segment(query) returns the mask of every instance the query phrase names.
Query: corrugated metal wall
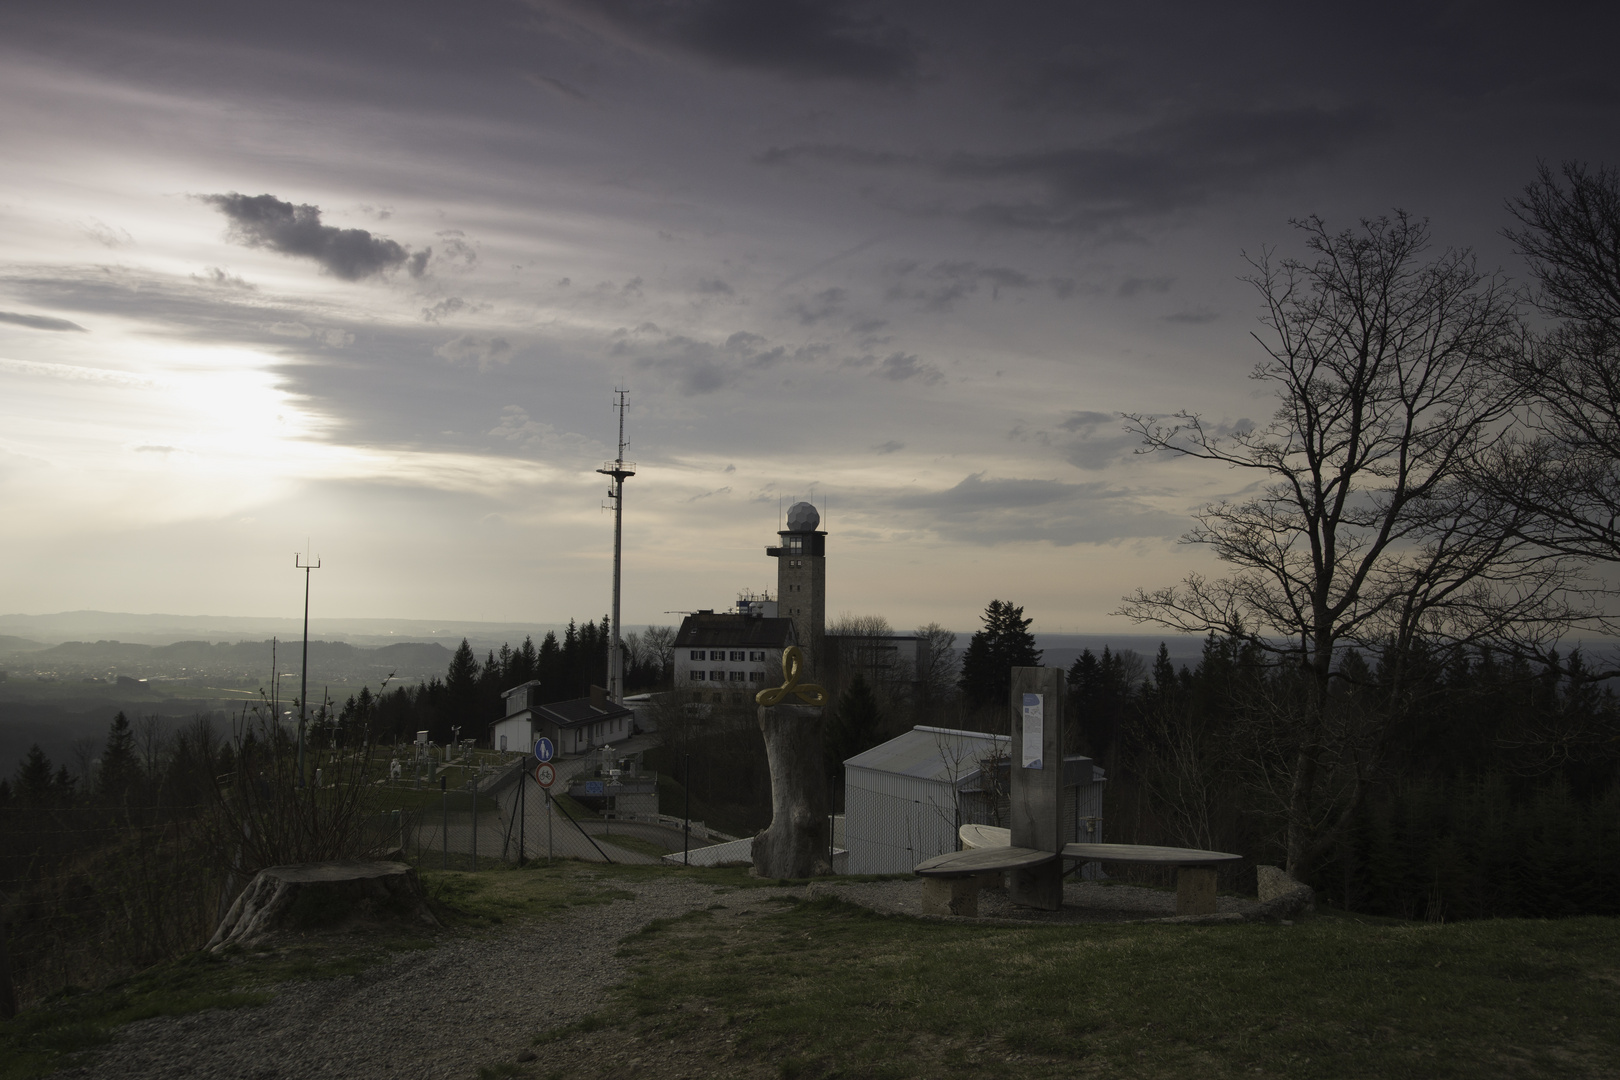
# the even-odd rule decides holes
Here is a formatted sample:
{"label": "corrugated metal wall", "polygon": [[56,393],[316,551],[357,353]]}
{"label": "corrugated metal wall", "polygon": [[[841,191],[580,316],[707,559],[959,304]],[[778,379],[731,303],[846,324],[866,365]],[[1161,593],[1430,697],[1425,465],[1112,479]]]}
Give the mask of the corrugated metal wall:
{"label": "corrugated metal wall", "polygon": [[844,835],[849,854],[848,874],[907,873],[925,859],[958,849],[958,818],[952,787],[947,783],[852,767],[845,769],[845,796]]}

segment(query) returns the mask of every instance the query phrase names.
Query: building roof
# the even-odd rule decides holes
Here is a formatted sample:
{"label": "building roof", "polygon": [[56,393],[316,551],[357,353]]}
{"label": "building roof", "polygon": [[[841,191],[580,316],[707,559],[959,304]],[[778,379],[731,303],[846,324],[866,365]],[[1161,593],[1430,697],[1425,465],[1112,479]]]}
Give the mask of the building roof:
{"label": "building roof", "polygon": [[698,612],[685,617],[674,641],[675,648],[695,647],[783,649],[797,643],[792,620],[788,618],[769,618],[744,615]]}
{"label": "building roof", "polygon": [[600,706],[594,705],[591,696],[542,705],[530,710],[541,718],[563,727],[574,726],[605,719],[634,716],[632,710],[609,701]]}
{"label": "building roof", "polygon": [[[846,760],[845,766],[933,781],[962,785],[979,777],[985,759],[993,755],[1000,756],[999,770],[1007,770],[1011,741],[1010,736],[925,726],[918,726],[896,737]],[[1066,785],[1104,782],[1105,772],[1084,755],[1065,755],[1062,782]]]}
{"label": "building roof", "polygon": [[997,751],[1005,756],[1011,743],[1009,736],[917,725],[911,730],[846,760],[844,766],[944,782],[959,781],[978,775],[981,759]]}

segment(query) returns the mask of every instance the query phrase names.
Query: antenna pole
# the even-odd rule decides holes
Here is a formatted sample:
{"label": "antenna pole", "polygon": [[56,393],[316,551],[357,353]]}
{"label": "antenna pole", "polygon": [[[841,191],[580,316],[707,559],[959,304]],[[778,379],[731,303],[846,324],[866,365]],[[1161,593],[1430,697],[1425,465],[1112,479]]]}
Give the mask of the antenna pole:
{"label": "antenna pole", "polygon": [[305,788],[305,748],[307,713],[307,678],[309,602],[310,596],[310,572],[322,565],[318,557],[313,564],[303,562],[304,553],[295,553],[295,567],[306,570],[306,586],[304,612],[301,689],[299,700],[299,720],[297,740],[297,770],[296,787]]}
{"label": "antenna pole", "polygon": [[623,697],[623,665],[621,625],[621,586],[623,483],[626,478],[635,474],[635,464],[625,460],[626,441],[624,431],[628,389],[617,388],[618,432],[617,458],[596,472],[612,477],[614,484],[609,493],[615,514],[611,625],[611,633],[607,666],[607,687],[609,700],[621,704]]}

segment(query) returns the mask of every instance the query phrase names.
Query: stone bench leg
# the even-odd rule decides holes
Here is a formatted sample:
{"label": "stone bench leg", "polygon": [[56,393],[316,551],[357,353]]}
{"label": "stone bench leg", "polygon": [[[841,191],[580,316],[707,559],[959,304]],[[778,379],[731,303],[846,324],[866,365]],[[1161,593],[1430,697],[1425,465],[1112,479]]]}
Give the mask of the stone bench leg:
{"label": "stone bench leg", "polygon": [[924,914],[977,917],[978,911],[978,894],[980,886],[979,876],[953,878],[927,877],[922,880],[922,910]]}
{"label": "stone bench leg", "polygon": [[1177,871],[1177,894],[1176,915],[1202,915],[1215,914],[1217,910],[1217,875],[1215,870],[1207,867],[1180,867]]}

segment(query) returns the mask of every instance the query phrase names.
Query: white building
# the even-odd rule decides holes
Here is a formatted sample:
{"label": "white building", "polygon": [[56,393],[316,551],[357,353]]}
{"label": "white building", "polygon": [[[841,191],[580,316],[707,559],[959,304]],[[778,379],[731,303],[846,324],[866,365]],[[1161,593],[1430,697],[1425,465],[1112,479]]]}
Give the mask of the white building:
{"label": "white building", "polygon": [[751,699],[754,694],[780,678],[783,649],[798,643],[793,621],[788,618],[772,618],[751,614],[717,614],[712,611],[699,611],[684,618],[674,642],[674,688],[687,701],[714,702]]}
{"label": "white building", "polygon": [[505,703],[505,715],[490,725],[489,744],[492,749],[528,752],[532,749],[536,736],[534,711],[539,705],[540,681],[531,680],[503,692]]}
{"label": "white building", "polygon": [[[920,726],[845,761],[844,845],[849,852],[848,874],[907,873],[923,860],[959,849],[958,828],[965,823],[1007,825],[1010,737],[985,733]],[[1089,758],[1075,755],[1064,758],[1064,841],[1101,842],[1103,772]]]}

